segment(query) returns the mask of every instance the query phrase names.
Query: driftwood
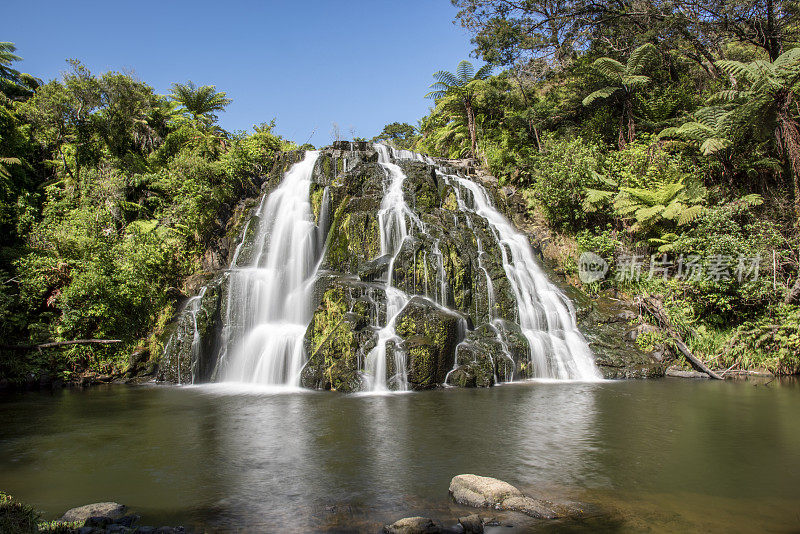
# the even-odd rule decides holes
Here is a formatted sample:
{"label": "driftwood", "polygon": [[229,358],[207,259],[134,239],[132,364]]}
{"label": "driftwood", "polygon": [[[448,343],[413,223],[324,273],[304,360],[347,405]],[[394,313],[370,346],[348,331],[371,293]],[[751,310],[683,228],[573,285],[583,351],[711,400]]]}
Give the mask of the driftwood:
{"label": "driftwood", "polygon": [[640,308],[644,310],[658,321],[660,327],[664,329],[671,337],[675,347],[696,369],[705,373],[714,379],[723,380],[724,378],[711,369],[691,352],[684,342],[682,336],[676,331],[668,317],[660,301],[652,297],[645,297],[638,299]]}
{"label": "driftwood", "polygon": [[121,343],[123,340],[113,339],[85,339],[81,340],[75,340],[56,342],[50,342],[32,345],[0,345],[0,350],[24,351],[41,350],[51,348],[55,348],[72,345],[86,345],[90,344],[107,345]]}

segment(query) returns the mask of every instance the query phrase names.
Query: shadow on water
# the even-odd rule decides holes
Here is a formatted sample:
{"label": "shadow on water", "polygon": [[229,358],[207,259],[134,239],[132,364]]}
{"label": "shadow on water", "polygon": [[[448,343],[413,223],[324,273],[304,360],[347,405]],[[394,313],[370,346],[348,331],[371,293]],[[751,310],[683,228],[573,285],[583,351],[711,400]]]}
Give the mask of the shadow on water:
{"label": "shadow on water", "polygon": [[473,511],[453,503],[446,494],[451,476],[475,472],[507,480],[532,496],[589,503],[584,519],[543,523],[514,513],[482,512],[514,527],[496,527],[495,532],[557,532],[706,530],[710,531],[791,530],[800,528],[800,488],[795,482],[800,469],[800,386],[791,380],[756,386],[749,382],[697,382],[665,379],[657,381],[584,383],[522,383],[481,390],[450,389],[405,395],[349,396],[326,392],[279,392],[208,387],[112,387],[0,396],[0,488],[40,508],[51,519],[71,507],[107,499],[127,503],[150,524],[187,524],[199,530],[372,531],[403,516],[424,515],[449,521]]}

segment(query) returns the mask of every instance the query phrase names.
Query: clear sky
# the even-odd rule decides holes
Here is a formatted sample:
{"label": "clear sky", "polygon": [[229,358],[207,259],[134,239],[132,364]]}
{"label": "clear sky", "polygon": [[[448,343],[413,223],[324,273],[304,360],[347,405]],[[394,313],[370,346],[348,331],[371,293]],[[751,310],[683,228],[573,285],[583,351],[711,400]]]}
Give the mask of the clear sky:
{"label": "clear sky", "polygon": [[391,121],[414,123],[425,114],[432,102],[423,98],[436,69],[454,70],[459,60],[468,59],[471,48],[467,32],[452,22],[456,11],[448,0],[266,1],[139,0],[71,1],[5,0],[0,25],[0,41],[13,41],[24,60],[16,67],[46,80],[58,77],[66,68],[65,58],[80,58],[95,74],[109,70],[130,71],[164,95],[172,82],[192,80],[199,84],[214,84],[234,101],[219,120],[227,130],[242,130],[276,117],[278,133],[301,144],[308,139],[317,146],[330,143],[332,122],[338,123],[345,138],[351,138],[351,127],[357,136],[371,138]]}

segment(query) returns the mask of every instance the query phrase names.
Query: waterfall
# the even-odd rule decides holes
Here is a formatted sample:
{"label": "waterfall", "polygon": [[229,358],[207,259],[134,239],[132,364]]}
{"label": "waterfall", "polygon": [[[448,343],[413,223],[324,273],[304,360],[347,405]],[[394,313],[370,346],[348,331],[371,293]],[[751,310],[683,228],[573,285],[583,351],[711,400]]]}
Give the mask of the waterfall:
{"label": "waterfall", "polygon": [[[455,381],[473,379],[487,368],[469,367],[487,361],[490,384],[522,377],[567,380],[595,380],[601,378],[587,343],[577,327],[574,306],[549,279],[537,262],[527,238],[501,214],[480,182],[453,173],[426,156],[377,144],[371,149],[352,150],[345,164],[343,154],[307,151],[302,161],[293,165],[273,191],[263,197],[244,228],[228,269],[188,302],[182,320],[166,347],[165,377],[247,383],[294,388],[302,385],[371,392],[400,391],[442,383],[457,369]],[[338,323],[328,353],[306,353],[320,320],[326,320],[329,310],[318,307],[321,296],[331,290],[347,311]],[[420,321],[399,321],[414,297],[412,313],[423,313],[418,305],[434,309],[439,318],[449,315],[447,341],[419,334]],[[418,365],[420,340],[436,354],[437,369]],[[337,159],[350,170],[344,174],[337,171]],[[312,181],[315,185],[314,206],[312,211]],[[213,350],[217,358],[201,352]]]}
{"label": "waterfall", "polygon": [[322,254],[322,242],[313,219],[309,195],[312,173],[320,152],[308,151],[302,161],[292,166],[276,189],[263,199],[252,222],[258,224],[249,261],[245,257],[245,265],[239,265],[242,244],[237,249],[230,271],[221,359],[221,378],[226,381],[292,386],[300,386],[300,373],[305,362],[304,335],[313,314],[311,299],[313,287]]}
{"label": "waterfall", "polygon": [[599,380],[601,376],[593,361],[591,350],[576,325],[574,308],[570,300],[550,281],[533,256],[533,252],[526,236],[514,229],[509,221],[493,206],[485,189],[478,183],[461,177],[449,176],[450,180],[455,182],[470,193],[475,207],[470,209],[459,197],[460,209],[472,211],[487,221],[501,251],[503,268],[516,298],[519,324],[530,345],[530,357],[537,378],[581,380]]}
{"label": "waterfall", "polygon": [[[381,255],[391,255],[385,288],[386,296],[386,323],[378,332],[377,344],[367,355],[365,367],[368,391],[377,392],[386,391],[391,380],[395,390],[408,390],[405,355],[400,346],[401,339],[396,335],[395,324],[397,317],[410,300],[410,296],[393,285],[393,273],[394,263],[403,243],[410,234],[408,225],[422,227],[421,222],[405,201],[403,186],[406,177],[400,166],[391,162],[390,151],[394,150],[382,144],[374,144],[375,149],[378,153],[379,163],[384,170],[388,181],[378,214]],[[386,361],[389,342],[394,342],[393,355],[395,374],[387,381],[387,368]]]}

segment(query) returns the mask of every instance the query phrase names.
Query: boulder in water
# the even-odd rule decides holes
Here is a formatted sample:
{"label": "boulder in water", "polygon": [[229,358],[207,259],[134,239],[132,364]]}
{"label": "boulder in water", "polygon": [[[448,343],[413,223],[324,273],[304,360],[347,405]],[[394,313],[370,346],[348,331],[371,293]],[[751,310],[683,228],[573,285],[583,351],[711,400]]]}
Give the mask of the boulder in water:
{"label": "boulder in water", "polygon": [[441,524],[431,519],[422,517],[411,517],[401,519],[390,525],[385,526],[383,530],[384,534],[437,534],[442,532]]}
{"label": "boulder in water", "polygon": [[104,517],[112,519],[122,518],[127,510],[127,506],[114,502],[101,502],[86,505],[68,510],[59,521],[64,522],[84,522],[93,517]]}
{"label": "boulder in water", "polygon": [[535,518],[550,519],[561,517],[566,514],[557,510],[555,506],[551,503],[526,496],[517,488],[508,483],[498,479],[470,474],[464,474],[455,476],[451,481],[449,491],[451,495],[457,503],[475,507],[489,507],[501,510],[510,510],[520,512]]}

